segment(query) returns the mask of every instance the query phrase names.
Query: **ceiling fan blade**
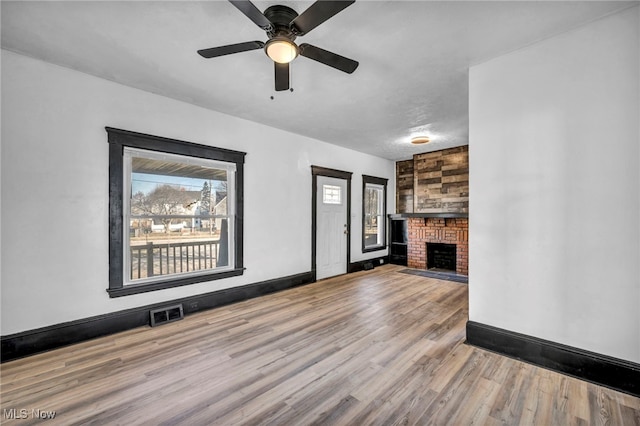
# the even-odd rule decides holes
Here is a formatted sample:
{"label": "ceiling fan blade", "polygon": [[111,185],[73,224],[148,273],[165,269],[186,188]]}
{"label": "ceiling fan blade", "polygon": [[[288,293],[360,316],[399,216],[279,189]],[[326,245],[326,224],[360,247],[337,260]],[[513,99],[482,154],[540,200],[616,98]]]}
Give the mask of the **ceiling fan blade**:
{"label": "ceiling fan blade", "polygon": [[343,10],[355,2],[355,0],[341,1],[336,1],[318,0],[298,16],[290,23],[290,27],[295,30],[297,35],[301,35],[305,34]]}
{"label": "ceiling fan blade", "polygon": [[261,28],[266,31],[272,29],[272,24],[263,14],[251,1],[247,0],[227,0],[232,4],[257,25]]}
{"label": "ceiling fan blade", "polygon": [[252,42],[247,42],[204,49],[196,51],[204,58],[210,58],[248,51],[253,50],[260,49],[264,47],[264,43],[260,41],[250,41]]}
{"label": "ceiling fan blade", "polygon": [[275,68],[275,91],[284,91],[289,89],[289,63],[283,64],[274,62]]}
{"label": "ceiling fan blade", "polygon": [[304,43],[299,46],[300,55],[314,60],[349,74],[353,73],[359,65],[359,62],[350,59],[334,53],[308,44]]}

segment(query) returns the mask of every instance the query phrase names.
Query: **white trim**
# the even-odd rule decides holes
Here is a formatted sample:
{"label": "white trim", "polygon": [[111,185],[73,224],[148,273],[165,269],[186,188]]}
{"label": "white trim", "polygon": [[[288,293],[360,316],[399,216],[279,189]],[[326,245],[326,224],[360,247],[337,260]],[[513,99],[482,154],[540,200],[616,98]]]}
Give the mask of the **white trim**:
{"label": "white trim", "polygon": [[[212,274],[233,270],[235,263],[235,214],[236,210],[235,201],[236,164],[232,163],[177,154],[165,153],[129,147],[124,146],[123,151],[123,228],[123,286],[152,283],[192,276]],[[132,265],[130,235],[132,184],[132,158],[137,156],[144,158],[174,162],[218,170],[225,170],[227,178],[227,214],[211,216],[211,218],[226,218],[228,222],[228,262],[227,266],[201,270],[160,275],[132,280],[130,274]],[[185,219],[193,218],[193,215],[184,215]]]}

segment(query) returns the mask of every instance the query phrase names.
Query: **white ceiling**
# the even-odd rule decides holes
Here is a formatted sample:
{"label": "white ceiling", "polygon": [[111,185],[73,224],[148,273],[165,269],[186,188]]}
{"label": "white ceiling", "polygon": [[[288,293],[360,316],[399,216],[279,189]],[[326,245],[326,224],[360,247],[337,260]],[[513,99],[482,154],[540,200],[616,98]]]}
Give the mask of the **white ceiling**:
{"label": "white ceiling", "polygon": [[[3,48],[141,89],[320,140],[393,160],[406,159],[416,153],[468,144],[468,67],[474,65],[639,3],[635,1],[382,1],[360,0],[297,41],[315,45],[361,62],[359,68],[349,75],[303,57],[297,58],[291,65],[292,92],[274,92],[273,65],[265,54],[259,50],[205,60],[195,53],[199,49],[254,40],[266,41],[266,34],[227,1],[182,1],[88,1],[2,2],[1,19]],[[284,4],[302,13],[312,1],[254,1],[261,11],[274,4]],[[432,143],[418,147],[408,144],[409,137],[416,134],[430,134]]]}

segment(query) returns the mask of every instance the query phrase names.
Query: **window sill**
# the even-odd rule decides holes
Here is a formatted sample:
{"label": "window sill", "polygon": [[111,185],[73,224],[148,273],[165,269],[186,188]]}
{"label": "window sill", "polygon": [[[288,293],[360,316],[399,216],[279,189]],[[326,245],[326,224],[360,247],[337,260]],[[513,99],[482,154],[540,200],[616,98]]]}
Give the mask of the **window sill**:
{"label": "window sill", "polygon": [[127,285],[120,288],[111,288],[106,290],[111,298],[126,296],[177,287],[186,285],[238,276],[242,275],[245,269],[246,268],[239,268],[217,273],[211,274],[188,277],[184,278],[152,283]]}
{"label": "window sill", "polygon": [[387,248],[385,245],[381,245],[379,246],[367,247],[362,249],[362,252],[365,253],[384,250]]}

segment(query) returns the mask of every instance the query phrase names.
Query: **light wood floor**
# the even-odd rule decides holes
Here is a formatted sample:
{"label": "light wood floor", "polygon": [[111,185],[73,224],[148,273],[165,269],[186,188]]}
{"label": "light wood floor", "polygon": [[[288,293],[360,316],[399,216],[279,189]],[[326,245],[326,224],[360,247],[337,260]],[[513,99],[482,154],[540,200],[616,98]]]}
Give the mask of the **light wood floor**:
{"label": "light wood floor", "polygon": [[[57,416],[45,424],[183,424],[356,425],[431,424],[640,425],[640,399],[491,353],[464,344],[467,315],[467,285],[399,273],[400,267],[388,265],[192,315],[181,321],[153,328],[144,327],[1,365],[2,424],[37,423],[30,410],[55,411]],[[6,420],[6,409],[28,410],[28,418],[20,421]]]}

